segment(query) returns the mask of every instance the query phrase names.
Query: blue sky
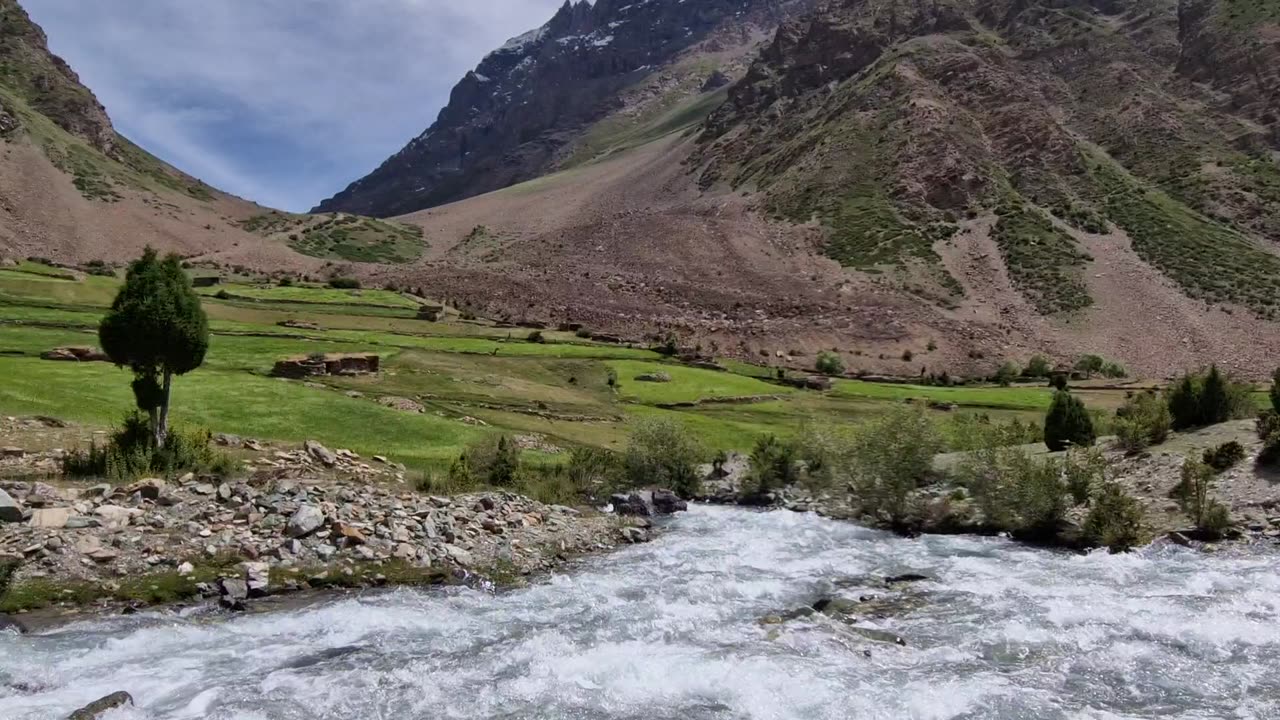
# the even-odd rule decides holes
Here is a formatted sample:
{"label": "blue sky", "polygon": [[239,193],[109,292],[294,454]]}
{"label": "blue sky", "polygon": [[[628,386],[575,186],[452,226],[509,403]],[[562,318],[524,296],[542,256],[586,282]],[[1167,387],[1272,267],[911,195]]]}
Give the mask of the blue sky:
{"label": "blue sky", "polygon": [[33,19],[46,30],[52,50],[66,59],[105,105],[118,130],[163,159],[217,187],[273,207],[302,212],[368,172],[432,123],[457,79],[508,38],[544,24],[563,0],[21,0]]}

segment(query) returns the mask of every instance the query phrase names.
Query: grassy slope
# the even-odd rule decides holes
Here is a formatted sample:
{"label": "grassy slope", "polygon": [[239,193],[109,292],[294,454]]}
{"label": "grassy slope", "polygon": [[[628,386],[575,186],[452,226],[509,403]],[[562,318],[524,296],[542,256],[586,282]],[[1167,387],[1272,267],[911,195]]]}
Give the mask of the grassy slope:
{"label": "grassy slope", "polygon": [[[629,421],[654,416],[678,419],[707,447],[746,450],[760,434],[794,435],[805,422],[851,423],[907,398],[935,399],[998,416],[1039,417],[1050,398],[1047,388],[937,388],[841,381],[827,394],[770,384],[768,369],[730,361],[728,373],[667,363],[650,350],[584,342],[568,334],[547,332],[548,343],[527,343],[524,332],[458,322],[430,322],[363,314],[379,310],[352,297],[353,304],[339,305],[325,288],[287,288],[292,304],[261,303],[248,308],[206,297],[213,334],[205,365],[175,383],[175,421],[247,436],[288,441],[312,438],[365,453],[382,453],[418,468],[440,465],[486,432],[542,433],[560,445],[624,446]],[[96,425],[110,425],[131,407],[128,372],[104,363],[77,364],[38,360],[38,353],[59,345],[95,345],[96,325],[119,280],[92,276],[79,281],[59,280],[38,272],[0,274],[0,411],[6,414],[45,414]],[[265,376],[278,358],[315,352],[373,352],[383,357],[384,371],[377,376],[322,379],[323,388]],[[340,309],[343,313],[302,315],[340,324],[319,330],[281,328],[277,321],[300,318],[294,307]],[[385,395],[414,398],[428,409],[422,415],[383,407],[375,401]],[[746,403],[704,403],[693,408],[665,409],[656,406],[745,397],[772,398]],[[666,383],[637,382],[636,374],[665,371],[672,379]],[[1093,405],[1113,406],[1122,394],[1084,395]],[[462,422],[465,416],[481,419],[490,428]],[[611,371],[619,381],[616,389],[608,384]]]}

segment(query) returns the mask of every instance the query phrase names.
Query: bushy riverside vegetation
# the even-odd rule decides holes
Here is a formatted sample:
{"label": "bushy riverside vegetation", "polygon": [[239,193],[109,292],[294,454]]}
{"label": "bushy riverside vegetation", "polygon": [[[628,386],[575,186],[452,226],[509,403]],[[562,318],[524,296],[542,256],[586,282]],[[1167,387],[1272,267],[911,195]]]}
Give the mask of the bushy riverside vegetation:
{"label": "bushy riverside vegetation", "polygon": [[[1135,453],[1166,441],[1172,431],[1254,414],[1258,400],[1280,406],[1280,390],[1261,395],[1210,367],[1161,392],[1076,387],[1043,356],[996,372],[993,383],[965,385],[944,376],[916,385],[845,379],[837,354],[824,352],[813,365],[835,378],[829,391],[798,388],[780,369],[722,360],[720,368],[680,362],[678,343],[670,337],[657,348],[594,340],[582,326],[530,329],[500,325],[447,305],[435,320],[417,317],[422,288],[412,296],[395,291],[330,287],[247,277],[197,289],[207,324],[207,352],[172,387],[174,430],[157,439],[151,384],[164,375],[159,356],[120,357],[130,372],[105,363],[64,363],[37,358],[53,347],[94,345],[105,313],[123,285],[110,271],[84,277],[29,263],[0,277],[0,370],[8,380],[0,389],[0,413],[53,416],[114,430],[104,442],[68,455],[65,468],[70,475],[126,479],[188,470],[234,474],[238,460],[209,447],[211,431],[287,443],[311,439],[404,463],[421,491],[440,493],[503,487],[554,502],[604,501],[613,492],[638,485],[663,485],[690,497],[700,493],[701,463],[725,462],[730,452],[742,453],[751,465],[742,492],[761,499],[790,486],[850,494],[873,521],[906,531],[921,527],[951,501],[979,507],[985,529],[1046,540],[1072,511],[1084,517],[1082,543],[1126,549],[1143,537],[1133,501],[1107,475],[1107,463],[1094,442],[1114,434],[1109,446]],[[379,374],[318,376],[305,381],[269,377],[276,360],[325,353],[374,353],[382,360]],[[1191,465],[1187,513],[1208,530],[1223,518],[1212,502],[1212,485]],[[1280,407],[1258,418],[1258,433],[1269,449],[1260,461],[1280,455]],[[1124,374],[1123,369],[1095,355],[1076,362],[1075,377]],[[1219,471],[1240,462],[1239,448],[1222,446],[1193,459]],[[939,465],[944,452],[960,454]]]}

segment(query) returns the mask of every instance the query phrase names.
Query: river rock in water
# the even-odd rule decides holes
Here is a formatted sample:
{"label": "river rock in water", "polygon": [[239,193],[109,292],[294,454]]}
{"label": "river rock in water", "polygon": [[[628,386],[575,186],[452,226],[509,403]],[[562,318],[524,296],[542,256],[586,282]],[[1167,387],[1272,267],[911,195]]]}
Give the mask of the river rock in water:
{"label": "river rock in water", "polygon": [[93,702],[75,711],[68,716],[67,720],[96,720],[111,710],[128,705],[133,705],[133,698],[128,692],[118,691]]}

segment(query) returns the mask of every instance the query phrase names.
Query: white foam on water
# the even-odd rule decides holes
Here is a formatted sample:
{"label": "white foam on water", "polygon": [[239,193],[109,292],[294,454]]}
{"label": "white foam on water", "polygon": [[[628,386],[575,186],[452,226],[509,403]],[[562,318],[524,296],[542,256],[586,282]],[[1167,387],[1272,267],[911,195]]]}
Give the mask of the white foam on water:
{"label": "white foam on water", "polygon": [[[591,720],[987,719],[1272,718],[1280,716],[1280,584],[1275,553],[1243,552],[1209,556],[1178,548],[1155,548],[1128,555],[1079,555],[1031,549],[993,538],[941,537],[907,540],[807,515],[698,507],[677,518],[659,541],[598,558],[525,589],[494,595],[473,589],[402,590],[345,598],[299,610],[231,618],[192,612],[149,614],[76,623],[39,636],[0,635],[0,719],[55,718],[117,689],[132,692],[139,706],[118,712],[119,719],[291,720],[297,718],[579,718]],[[906,638],[905,648],[868,639],[822,617],[761,626],[759,618],[808,605],[822,596],[880,593],[858,578],[916,572],[933,579],[907,588],[924,594],[924,604],[907,614],[859,623]],[[40,686],[18,691],[15,682]]]}

